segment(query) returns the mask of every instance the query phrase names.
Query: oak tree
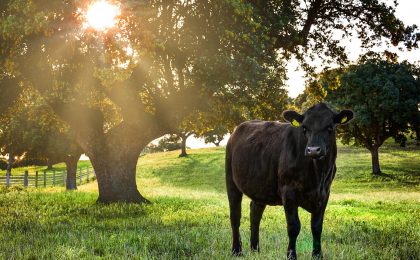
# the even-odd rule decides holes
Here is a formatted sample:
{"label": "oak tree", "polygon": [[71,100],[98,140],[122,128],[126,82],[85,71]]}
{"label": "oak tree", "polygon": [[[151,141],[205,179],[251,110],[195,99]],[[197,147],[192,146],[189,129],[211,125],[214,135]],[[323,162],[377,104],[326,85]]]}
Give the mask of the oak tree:
{"label": "oak tree", "polygon": [[338,108],[349,108],[355,112],[355,118],[352,123],[342,128],[340,133],[343,143],[353,142],[357,145],[362,145],[371,152],[372,162],[372,174],[381,174],[379,159],[379,148],[389,138],[393,138],[398,142],[404,142],[405,136],[412,130],[416,130],[420,121],[420,112],[418,108],[420,101],[420,81],[414,77],[409,64],[405,63],[398,63],[377,59],[367,59],[343,69],[331,70],[322,74],[318,82],[318,88],[322,88],[325,95],[325,100]]}

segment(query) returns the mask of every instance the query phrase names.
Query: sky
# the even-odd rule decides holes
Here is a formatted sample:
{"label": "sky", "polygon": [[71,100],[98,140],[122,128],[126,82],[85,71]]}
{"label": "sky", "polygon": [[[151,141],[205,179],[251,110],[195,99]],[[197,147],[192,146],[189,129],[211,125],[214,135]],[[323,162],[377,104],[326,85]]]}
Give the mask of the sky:
{"label": "sky", "polygon": [[[399,4],[396,9],[396,16],[400,19],[407,25],[417,24],[420,27],[420,0],[398,0]],[[291,60],[288,65],[288,77],[289,79],[286,84],[289,95],[294,98],[304,90],[306,78],[304,76],[304,72],[300,69],[297,60]],[[342,42],[344,46],[345,44],[348,56],[351,61],[355,61],[359,55],[366,52],[360,48],[360,42],[356,39],[351,39],[351,43],[347,40]],[[410,52],[406,51],[402,52],[397,49],[399,48],[389,48],[387,49],[398,54],[400,61],[407,60],[411,62],[420,61],[420,50],[418,49]],[[187,146],[191,148],[195,148],[212,147],[212,144],[205,144],[203,140],[192,137],[187,139]],[[227,137],[226,136],[221,145],[225,145],[227,141]],[[373,51],[383,51],[384,49],[377,48]],[[389,3],[393,1],[385,1]],[[322,66],[318,69],[321,70]]]}

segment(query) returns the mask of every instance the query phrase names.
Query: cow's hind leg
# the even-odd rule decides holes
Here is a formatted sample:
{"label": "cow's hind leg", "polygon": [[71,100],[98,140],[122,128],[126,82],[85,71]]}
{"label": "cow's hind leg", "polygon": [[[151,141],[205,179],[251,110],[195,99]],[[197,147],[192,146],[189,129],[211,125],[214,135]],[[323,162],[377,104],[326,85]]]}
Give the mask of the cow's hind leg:
{"label": "cow's hind leg", "polygon": [[251,231],[251,250],[254,251],[258,251],[259,253],[259,228],[261,219],[264,211],[266,207],[266,205],[256,203],[255,201],[251,201],[250,206],[250,211]]}
{"label": "cow's hind leg", "polygon": [[231,175],[227,174],[226,179],[227,192],[228,196],[230,211],[230,219],[232,231],[232,255],[240,255],[242,251],[239,229],[240,225],[241,213],[242,192],[237,188],[233,180]]}

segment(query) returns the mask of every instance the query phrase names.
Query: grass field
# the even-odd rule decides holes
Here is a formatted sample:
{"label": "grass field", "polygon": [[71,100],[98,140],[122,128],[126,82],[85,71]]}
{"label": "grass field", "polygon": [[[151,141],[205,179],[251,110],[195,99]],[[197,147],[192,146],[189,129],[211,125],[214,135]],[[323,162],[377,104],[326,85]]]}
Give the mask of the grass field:
{"label": "grass field", "polygon": [[[55,258],[66,259],[84,258],[127,259],[182,259],[186,258],[207,259],[230,259],[230,230],[228,209],[224,180],[224,148],[190,150],[191,155],[186,158],[178,158],[178,152],[150,154],[140,158],[137,183],[142,194],[154,203],[147,205],[99,205],[95,203],[97,196],[96,182],[81,186],[77,192],[66,192],[61,188],[51,188],[44,190],[15,190],[6,192],[4,188],[0,194],[0,258],[19,259]],[[340,147],[337,163],[338,169],[324,223],[323,242],[324,258],[329,259],[420,259],[420,148],[413,147],[401,149],[386,144],[380,155],[382,169],[386,176],[370,178],[370,154],[362,148]],[[283,259],[286,253],[287,237],[284,213],[282,207],[267,207],[261,225],[261,254],[251,253],[249,249],[249,200],[245,199],[242,209],[243,213],[241,231],[245,259]],[[310,259],[312,240],[310,230],[310,215],[303,210],[299,210],[303,228],[298,239],[298,258]]]}

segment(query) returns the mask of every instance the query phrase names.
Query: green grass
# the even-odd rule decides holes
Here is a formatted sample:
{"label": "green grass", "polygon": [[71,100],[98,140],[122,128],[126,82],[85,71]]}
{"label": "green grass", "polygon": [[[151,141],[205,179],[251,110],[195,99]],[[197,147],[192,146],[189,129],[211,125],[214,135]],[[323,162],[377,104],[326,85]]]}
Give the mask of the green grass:
{"label": "green grass", "polygon": [[[51,188],[44,190],[17,190],[0,192],[0,257],[17,259],[54,258],[73,259],[77,258],[158,259],[223,259],[230,258],[230,230],[228,208],[224,180],[224,148],[212,148],[190,151],[191,155],[186,158],[178,158],[178,152],[150,154],[140,157],[137,182],[141,193],[154,203],[147,205],[99,205],[95,203],[97,195],[95,182],[81,186],[77,192],[66,192],[61,188]],[[380,157],[382,169],[386,176],[371,178],[370,173],[370,154],[363,149],[339,146],[338,169],[324,223],[323,242],[324,257],[328,259],[420,259],[420,253],[420,148],[413,147],[397,150],[390,144],[381,149]],[[282,207],[268,207],[261,222],[261,254],[251,253],[249,249],[249,199],[243,201],[241,232],[245,259],[283,259],[286,253],[287,237],[284,213]],[[310,259],[312,241],[309,224],[311,215],[300,209],[302,229],[298,239],[298,258]]]}

